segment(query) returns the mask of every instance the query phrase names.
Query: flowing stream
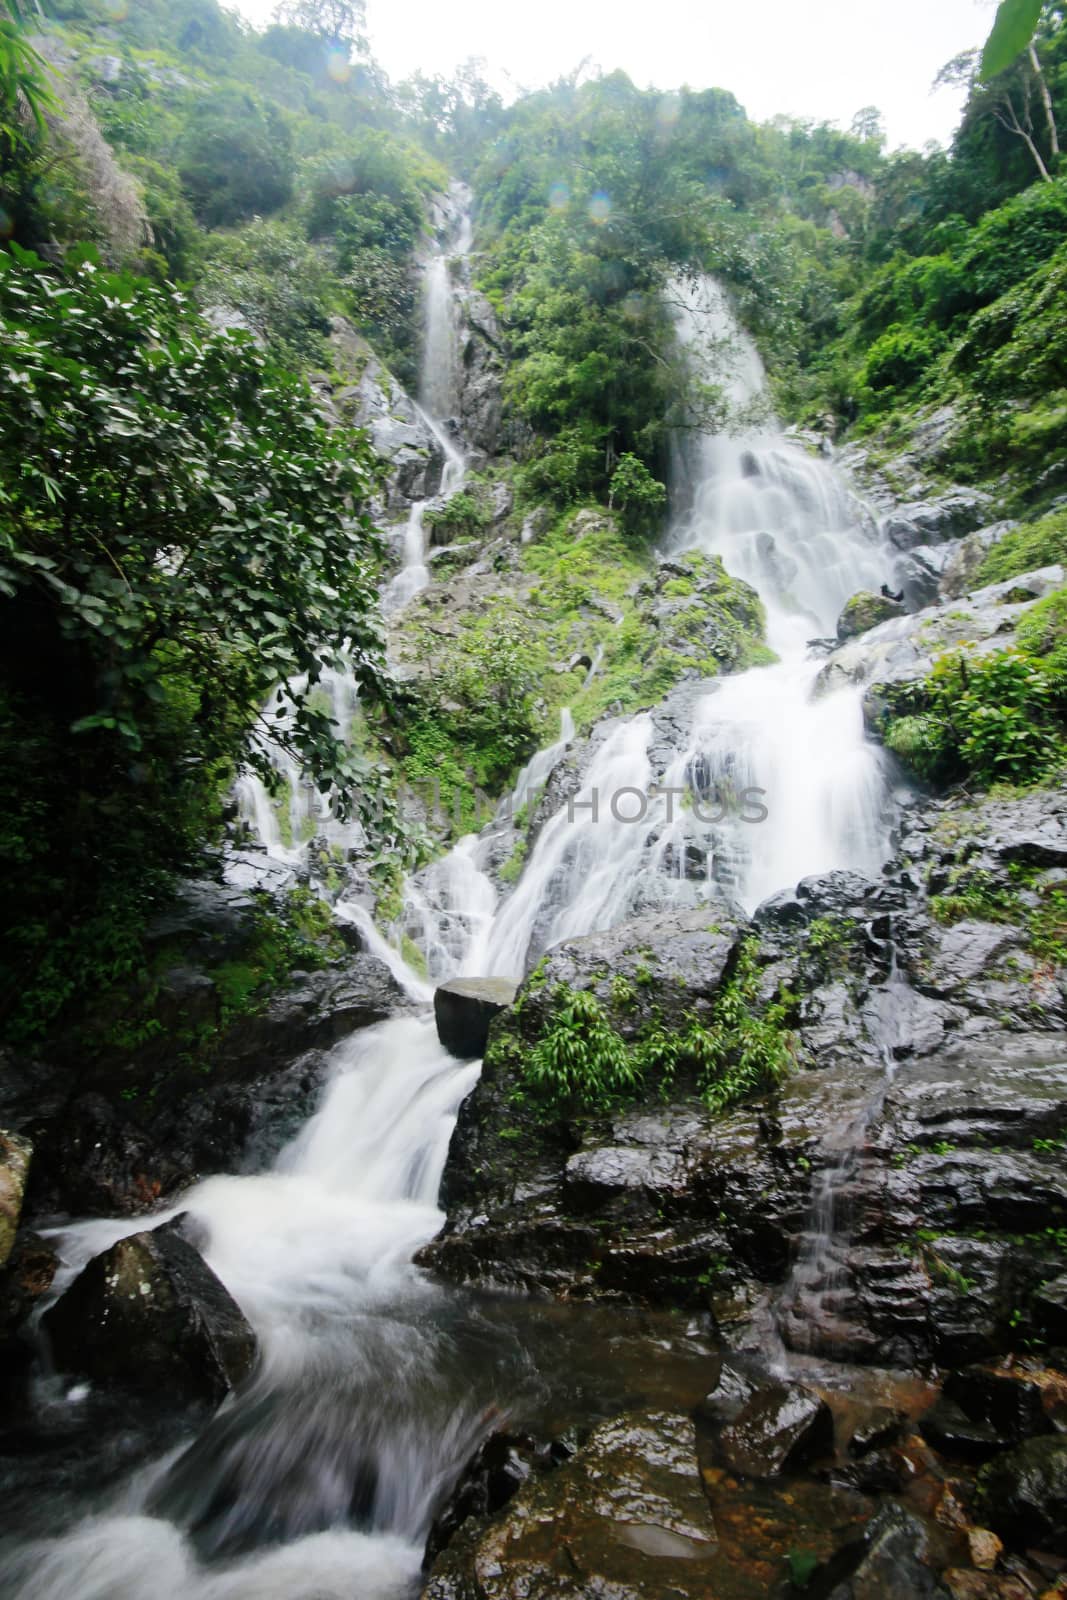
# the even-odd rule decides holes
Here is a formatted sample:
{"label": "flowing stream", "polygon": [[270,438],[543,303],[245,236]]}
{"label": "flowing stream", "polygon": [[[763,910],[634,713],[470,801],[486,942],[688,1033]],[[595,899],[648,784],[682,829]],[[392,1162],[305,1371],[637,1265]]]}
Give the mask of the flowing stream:
{"label": "flowing stream", "polygon": [[[206,1178],[171,1208],[192,1218],[207,1259],[254,1325],[262,1354],[254,1379],[207,1424],[62,1534],[9,1557],[7,1590],[22,1600],[385,1600],[415,1593],[423,1544],[435,1508],[493,1418],[500,1391],[532,1382],[524,1341],[455,1294],[435,1287],[410,1264],[414,1251],[440,1228],[437,1194],[456,1112],[480,1070],[443,1052],[425,1003],[432,992],[357,902],[337,907],[406,986],[413,1008],[338,1045],[318,1111],[265,1173]],[[825,463],[807,456],[765,421],[711,439],[695,434],[679,445],[670,551],[701,550],[759,589],[777,662],[727,678],[693,697],[664,760],[654,710],[611,723],[586,760],[577,795],[544,822],[518,884],[503,898],[485,869],[490,836],[467,838],[406,886],[405,924],[434,982],[455,974],[521,974],[540,951],[563,938],[600,931],[643,909],[731,898],[748,908],[807,874],[842,866],[876,869],[888,850],[888,787],[877,751],[865,741],[858,692],[812,697],[819,662],[806,641],[830,633],[845,598],[882,580],[886,562],[862,509]],[[720,290],[703,282],[676,292],[678,333],[695,361],[730,355],[729,397],[740,409],[759,399],[764,379],[754,347],[736,330]],[[466,219],[427,264],[425,411],[439,421],[454,410],[456,367],[449,257],[470,247]],[[308,831],[336,827],[289,767],[288,828],[253,779],[242,780],[241,806],[268,853],[283,865],[298,861]],[[82,1222],[60,1233],[64,1283],[113,1240],[144,1227],[144,1218]],[[427,581],[420,506],[408,522],[406,564],[384,599],[398,606]],[[556,739],[519,777],[516,798],[540,789],[575,741],[567,712]],[[679,803],[682,790],[708,801],[723,787],[760,792],[747,814]],[[343,679],[324,685],[342,727],[355,705]],[[52,1379],[56,1402],[76,1407],[85,1397]],[[462,453],[449,442],[449,488],[461,481]]]}

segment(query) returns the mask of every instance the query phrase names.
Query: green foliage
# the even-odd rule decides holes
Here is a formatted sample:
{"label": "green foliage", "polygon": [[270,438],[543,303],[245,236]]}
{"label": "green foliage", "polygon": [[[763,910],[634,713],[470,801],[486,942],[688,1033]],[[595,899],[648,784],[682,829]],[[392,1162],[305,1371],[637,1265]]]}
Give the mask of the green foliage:
{"label": "green foliage", "polygon": [[1020,621],[1017,632],[1018,643],[1021,650],[1039,662],[1049,681],[1052,700],[1063,714],[1067,714],[1067,586],[1037,602]]}
{"label": "green foliage", "polygon": [[596,997],[590,991],[574,990],[561,984],[553,991],[551,1022],[524,1061],[524,1081],[534,1094],[559,1109],[571,1108],[585,1112],[608,1109],[617,1100],[631,1097],[639,1086],[640,1074],[623,1039],[613,1029]]}
{"label": "green foliage", "polygon": [[982,51],[981,74],[983,80],[988,81],[1010,66],[1015,59],[1028,45],[1036,30],[1042,9],[1043,0],[1001,0],[992,29]]}
{"label": "green foliage", "polygon": [[291,224],[258,218],[236,233],[215,236],[210,242],[206,269],[198,294],[204,305],[219,304],[237,309],[259,336],[268,341],[285,364],[297,370],[310,363],[322,363],[324,355],[324,337],[329,327],[329,315],[340,299],[340,285],[321,255]]}
{"label": "green foliage", "polygon": [[1014,649],[982,657],[960,652],[940,657],[930,678],[921,683],[901,685],[891,692],[892,709],[885,735],[885,744],[922,776],[941,783],[969,777],[984,785],[998,781],[1033,782],[1058,762],[1061,748],[1056,711],[1057,692],[1051,676],[1039,660]]}
{"label": "green foliage", "polygon": [[609,484],[609,506],[619,508],[623,526],[628,533],[635,536],[652,537],[658,532],[667,503],[666,487],[651,475],[646,466],[634,455],[627,453],[620,458]]}
{"label": "green foliage", "polygon": [[977,586],[1001,582],[1055,564],[1067,564],[1067,510],[1050,513],[1036,521],[1022,524],[1004,534],[987,550],[975,580]]}
{"label": "green foliage", "polygon": [[39,134],[44,131],[46,111],[55,109],[57,102],[48,81],[49,67],[25,37],[17,0],[4,0],[0,13],[0,148],[6,154],[27,140],[27,120]]}
{"label": "green foliage", "polygon": [[443,536],[437,542],[449,543],[465,537],[474,537],[492,523],[492,512],[485,495],[480,492],[481,486],[476,481],[468,480],[467,485],[448,499],[443,505],[428,508],[423,516],[424,527]]}
{"label": "green foliage", "polygon": [[0,399],[9,420],[0,445],[0,578],[6,765],[35,750],[8,820],[7,966],[1,1004],[17,1008],[17,1029],[37,1027],[88,981],[70,951],[78,943],[98,979],[124,973],[137,961],[136,931],[171,870],[186,864],[219,818],[220,792],[241,760],[269,769],[259,708],[277,681],[306,673],[306,686],[292,695],[290,746],[325,790],[335,783],[342,809],[363,763],[337,742],[329,716],[309,698],[324,666],[338,663],[343,646],[372,698],[378,681],[373,578],[379,544],[359,506],[374,483],[369,452],[360,437],[326,433],[306,386],[280,370],[244,336],[216,335],[204,326],[181,295],[85,262],[60,277],[17,248],[0,259]]}
{"label": "green foliage", "polygon": [[268,215],[288,203],[294,189],[290,130],[281,112],[273,104],[262,105],[249,92],[221,89],[199,106],[196,118],[191,120],[178,151],[178,165],[183,185],[199,219],[209,228],[236,223],[256,215]]}
{"label": "green foliage", "polygon": [[[714,999],[710,1019],[689,1014],[680,1027],[668,1028],[657,1020],[646,1026],[632,1045],[627,1044],[613,1026],[603,1005],[592,992],[560,985],[552,992],[550,1017],[532,1050],[523,1055],[523,1083],[543,1105],[556,1112],[600,1112],[651,1091],[666,1097],[683,1069],[694,1081],[707,1109],[716,1113],[780,1081],[792,1062],[792,1039],[785,1025],[789,1007],[784,1001],[761,1005],[757,939],[744,942],[734,968]],[[630,1012],[637,1002],[636,991],[616,975],[611,984],[611,1007]]]}
{"label": "green foliage", "polygon": [[405,779],[422,795],[436,785],[442,811],[452,819],[457,831],[465,832],[485,822],[479,808],[496,794],[529,753],[535,741],[534,691],[536,687],[531,638],[528,628],[513,617],[500,619],[491,630],[467,630],[454,641],[432,677],[408,688],[399,733],[404,749],[400,765]]}

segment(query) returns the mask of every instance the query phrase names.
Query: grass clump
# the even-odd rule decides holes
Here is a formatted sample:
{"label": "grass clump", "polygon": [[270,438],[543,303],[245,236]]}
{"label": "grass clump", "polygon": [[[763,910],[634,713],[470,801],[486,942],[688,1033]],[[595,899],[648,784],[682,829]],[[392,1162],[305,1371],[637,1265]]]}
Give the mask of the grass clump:
{"label": "grass clump", "polygon": [[[553,990],[550,1015],[533,1047],[521,1057],[524,1086],[545,1110],[593,1114],[653,1092],[665,1098],[682,1072],[695,1082],[697,1093],[709,1110],[717,1113],[782,1080],[793,1059],[793,1041],[787,1025],[790,1002],[788,995],[759,1010],[758,940],[751,939],[742,944],[734,970],[715,996],[710,1018],[686,1013],[680,1026],[668,1027],[657,1021],[645,1027],[632,1043],[627,1043],[613,1025],[605,1007],[594,993],[560,984]],[[611,986],[612,1004],[628,1010],[636,1002],[635,990],[616,977]]]}

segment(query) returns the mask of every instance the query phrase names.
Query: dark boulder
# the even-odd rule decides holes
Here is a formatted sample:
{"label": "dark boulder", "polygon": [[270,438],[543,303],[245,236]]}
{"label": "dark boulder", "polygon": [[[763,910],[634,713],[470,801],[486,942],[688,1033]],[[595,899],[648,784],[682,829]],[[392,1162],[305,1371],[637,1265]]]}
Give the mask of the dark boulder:
{"label": "dark boulder", "polygon": [[925,1439],[946,1456],[956,1459],[980,1462],[987,1461],[1006,1447],[1007,1442],[989,1422],[980,1418],[972,1418],[952,1399],[942,1394],[924,1415],[921,1421],[921,1430]]}
{"label": "dark boulder", "polygon": [[834,1430],[832,1414],[825,1401],[800,1385],[776,1384],[761,1388],[719,1435],[718,1449],[722,1459],[729,1469],[747,1478],[768,1479],[797,1470],[833,1450]]}
{"label": "dark boulder", "polygon": [[905,1421],[905,1413],[886,1406],[876,1406],[858,1422],[852,1432],[848,1447],[850,1456],[861,1459],[893,1442],[900,1433]]}
{"label": "dark boulder", "polygon": [[1015,1548],[1036,1548],[1067,1556],[1067,1437],[1048,1436],[1027,1441],[984,1467],[978,1479],[979,1511],[984,1521]]}
{"label": "dark boulder", "polygon": [[917,546],[936,543],[966,535],[976,530],[987,520],[991,497],[978,489],[956,487],[935,499],[900,505],[884,523],[884,532],[889,541],[899,550],[909,550]]}
{"label": "dark boulder", "polygon": [[863,1540],[833,1566],[838,1569],[843,1566],[853,1569],[827,1589],[822,1583],[812,1588],[827,1600],[915,1600],[934,1600],[947,1594],[927,1564],[930,1554],[927,1530],[920,1520],[902,1507],[890,1504],[882,1508],[867,1527]]}
{"label": "dark boulder", "polygon": [[1027,1438],[1052,1431],[1053,1423],[1045,1407],[1045,1385],[1041,1380],[1042,1374],[1018,1367],[1000,1368],[974,1365],[948,1375],[943,1388],[943,1395],[957,1405],[967,1417],[988,1424],[1004,1444],[1017,1444]]}
{"label": "dark boulder", "polygon": [[660,1600],[676,1594],[708,1595],[725,1592],[716,1582],[722,1569],[715,1527],[701,1486],[693,1424],[687,1417],[671,1412],[629,1413],[599,1425],[583,1448],[555,1471],[533,1475],[515,1493],[501,1515],[488,1522],[475,1518],[467,1522],[432,1566],[423,1600],[584,1600],[594,1596],[622,1600]]}
{"label": "dark boulder", "polygon": [[1033,1302],[1036,1319],[1047,1336],[1062,1344],[1067,1342],[1067,1273],[1063,1273],[1043,1283],[1034,1293]]}
{"label": "dark boulder", "polygon": [[255,1337],[238,1306],[204,1259],[181,1233],[181,1218],[164,1226],[126,1237],[91,1260],[41,1321],[50,1339],[55,1364],[60,1370],[135,1389],[161,1389],[184,1399],[216,1403],[251,1370],[255,1356]]}
{"label": "dark boulder", "polygon": [[461,1059],[473,1059],[483,1055],[487,1046],[490,1025],[495,1017],[514,1002],[518,985],[514,980],[498,978],[455,979],[437,988],[434,997],[435,1021],[440,1042],[451,1054]]}

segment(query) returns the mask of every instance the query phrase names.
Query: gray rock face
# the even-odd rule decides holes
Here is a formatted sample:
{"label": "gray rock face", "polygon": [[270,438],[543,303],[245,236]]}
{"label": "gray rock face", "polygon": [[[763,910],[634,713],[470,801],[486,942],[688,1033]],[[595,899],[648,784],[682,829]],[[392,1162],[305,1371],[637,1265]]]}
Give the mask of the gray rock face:
{"label": "gray rock face", "polygon": [[409,396],[376,357],[370,347],[342,317],[331,320],[330,347],[344,382],[329,392],[330,402],[353,424],[368,428],[375,451],[388,463],[387,509],[401,509],[415,501],[428,498],[439,490],[445,457],[431,429],[426,425]]}
{"label": "gray rock face", "polygon": [[462,1059],[473,1059],[484,1054],[492,1020],[514,1002],[518,985],[514,981],[497,978],[457,979],[438,987],[434,996],[435,1021],[440,1042],[452,1054]]}
{"label": "gray rock face", "polygon": [[969,534],[982,525],[991,504],[991,497],[981,490],[960,487],[952,490],[938,498],[900,506],[884,521],[883,530],[890,543],[900,550],[908,550],[920,545],[935,543]]}
{"label": "gray rock face", "polygon": [[1001,521],[973,532],[956,543],[947,556],[939,579],[939,593],[943,599],[957,599],[973,590],[977,574],[989,549],[1004,535],[1016,526],[1013,521]]}
{"label": "gray rock face", "polygon": [[461,370],[459,421],[464,438],[477,450],[491,456],[496,453],[502,437],[502,382],[506,364],[506,346],[495,312],[487,297],[478,291],[469,290],[462,297],[460,307],[460,348]]}
{"label": "gray rock face", "polygon": [[202,1400],[216,1405],[251,1369],[255,1356],[255,1338],[239,1307],[196,1249],[182,1236],[179,1220],[158,1229],[128,1236],[92,1260],[42,1319],[59,1370],[87,1375],[92,1380],[137,1389],[164,1389],[187,1400]]}
{"label": "gray rock face", "polygon": [[[918,680],[928,676],[939,653],[964,646],[981,656],[1013,646],[1016,626],[1032,604],[1062,586],[1067,576],[1063,567],[1057,565],[974,592],[964,601],[946,603],[881,623],[860,638],[849,641],[831,655],[816,680],[820,692],[851,684],[876,685]],[[878,696],[867,696],[873,706]]]}

